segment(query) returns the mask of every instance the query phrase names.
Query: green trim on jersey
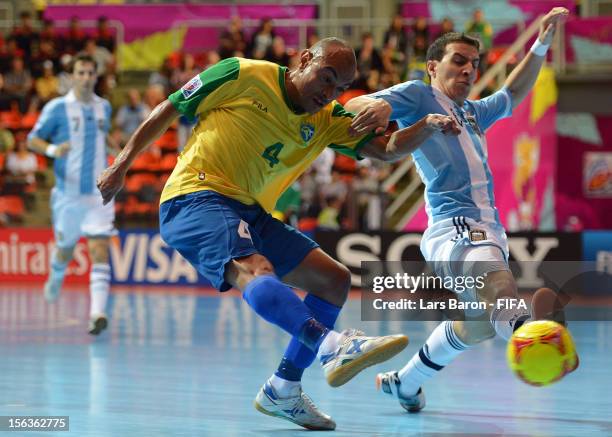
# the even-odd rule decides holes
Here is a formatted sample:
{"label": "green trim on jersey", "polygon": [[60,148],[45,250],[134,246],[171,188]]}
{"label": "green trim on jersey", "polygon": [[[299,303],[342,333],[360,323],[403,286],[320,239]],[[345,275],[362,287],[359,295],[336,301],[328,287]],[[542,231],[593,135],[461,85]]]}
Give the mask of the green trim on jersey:
{"label": "green trim on jersey", "polygon": [[347,111],[346,111],[344,107],[338,103],[335,103],[332,112],[332,117],[347,117],[352,118],[356,115]]}
{"label": "green trim on jersey", "polygon": [[288,107],[293,113],[297,113],[295,108],[288,95],[286,87],[285,79],[285,75],[288,68],[286,67],[279,66],[279,85],[282,92],[283,98],[285,102]]}
{"label": "green trim on jersey", "polygon": [[240,71],[240,61],[236,57],[223,60],[203,71],[178,90],[169,96],[168,98],[178,112],[193,119],[196,115],[196,111],[203,99],[225,83],[238,78]]}
{"label": "green trim on jersey", "polygon": [[348,147],[343,145],[334,144],[334,143],[327,145],[331,148],[337,152],[350,157],[357,160],[362,160],[363,158],[359,153],[360,149],[364,147],[367,143],[377,136],[375,133],[371,133],[366,136],[353,148]]}

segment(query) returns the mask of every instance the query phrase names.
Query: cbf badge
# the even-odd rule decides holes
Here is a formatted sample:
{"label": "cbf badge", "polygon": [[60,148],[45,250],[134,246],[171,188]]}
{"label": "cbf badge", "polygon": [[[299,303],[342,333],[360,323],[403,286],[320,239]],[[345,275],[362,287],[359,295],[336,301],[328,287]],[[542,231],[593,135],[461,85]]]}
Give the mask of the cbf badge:
{"label": "cbf badge", "polygon": [[308,123],[302,123],[300,127],[300,132],[302,140],[307,143],[311,140],[314,134],[315,129],[314,126]]}

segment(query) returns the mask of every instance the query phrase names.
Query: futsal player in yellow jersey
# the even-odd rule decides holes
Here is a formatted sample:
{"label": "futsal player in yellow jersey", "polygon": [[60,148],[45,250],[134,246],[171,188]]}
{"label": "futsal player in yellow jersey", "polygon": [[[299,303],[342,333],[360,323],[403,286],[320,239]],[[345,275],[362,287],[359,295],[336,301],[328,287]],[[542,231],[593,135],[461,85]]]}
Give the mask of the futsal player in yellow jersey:
{"label": "futsal player in yellow jersey", "polygon": [[[386,136],[368,134],[353,138],[348,133],[352,118],[334,99],[350,85],[354,78],[356,62],[353,50],[340,39],[327,38],[301,53],[299,67],[289,70],[272,63],[235,58],[226,59],[199,74],[157,107],[136,131],[114,163],[99,179],[98,186],[106,203],[121,189],[127,170],[140,151],[158,138],[179,115],[197,116],[199,120],[162,193],[160,209],[160,231],[163,239],[180,253],[221,292],[233,287],[241,290],[246,301],[260,316],[290,333],[293,337],[277,370],[258,393],[254,404],[260,412],[286,419],[310,429],[335,429],[335,421],[319,410],[301,388],[302,373],[318,356],[330,386],[341,386],[366,367],[388,359],[403,350],[409,340],[404,336],[367,337],[357,330],[334,331],[333,327],[350,288],[349,270],[324,253],[313,240],[272,217],[270,213],[281,193],[299,177],[326,146],[351,156],[396,160],[408,155],[433,131],[452,133],[452,118],[439,115],[428,115],[411,127]],[[303,302],[289,286],[307,291]]]}

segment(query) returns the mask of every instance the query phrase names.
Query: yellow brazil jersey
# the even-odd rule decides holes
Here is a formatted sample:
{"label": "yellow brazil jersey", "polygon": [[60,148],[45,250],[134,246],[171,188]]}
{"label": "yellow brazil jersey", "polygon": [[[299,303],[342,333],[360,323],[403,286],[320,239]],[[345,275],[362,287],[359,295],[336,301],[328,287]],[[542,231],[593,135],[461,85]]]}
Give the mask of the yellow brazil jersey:
{"label": "yellow brazil jersey", "polygon": [[335,100],[317,113],[296,115],[292,110],[285,88],[285,68],[272,63],[230,57],[205,70],[169,97],[176,110],[187,117],[198,117],[198,121],[162,193],[161,202],[184,194],[205,190],[212,190],[246,204],[259,204],[267,211],[271,211],[280,195],[308,168],[325,147],[330,147],[341,153],[357,158],[359,150],[372,136],[350,137],[348,133],[351,117]]}

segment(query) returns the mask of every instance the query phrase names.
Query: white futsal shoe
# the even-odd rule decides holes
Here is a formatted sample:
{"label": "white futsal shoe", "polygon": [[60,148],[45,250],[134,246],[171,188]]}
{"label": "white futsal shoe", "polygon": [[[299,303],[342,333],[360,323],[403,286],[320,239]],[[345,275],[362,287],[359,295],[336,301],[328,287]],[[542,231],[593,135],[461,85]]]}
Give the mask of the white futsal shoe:
{"label": "white futsal shoe", "polygon": [[367,337],[363,332],[355,330],[346,330],[342,332],[345,337],[334,352],[320,356],[321,362],[328,384],[334,387],[342,386],[364,369],[368,367],[388,360],[403,350],[408,344],[408,337],[404,335],[395,335],[376,337]]}
{"label": "white futsal shoe", "polygon": [[384,373],[379,373],[376,377],[376,388],[386,394],[397,398],[401,406],[407,411],[411,413],[415,413],[420,411],[425,407],[426,403],[424,394],[422,388],[420,388],[415,395],[406,397],[401,394],[399,390],[401,383],[397,370]]}
{"label": "white futsal shoe", "polygon": [[330,416],[320,411],[314,404],[311,398],[306,395],[300,387],[296,387],[294,395],[286,398],[280,398],[270,383],[267,381],[257,394],[254,405],[257,410],[267,415],[284,419],[311,430],[334,430],[337,424],[332,420]]}

